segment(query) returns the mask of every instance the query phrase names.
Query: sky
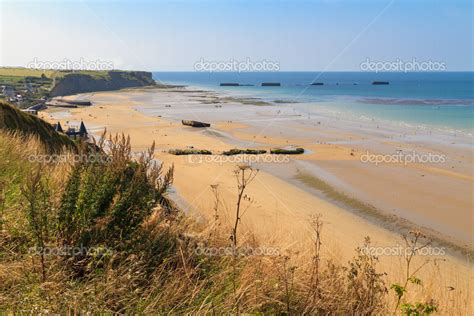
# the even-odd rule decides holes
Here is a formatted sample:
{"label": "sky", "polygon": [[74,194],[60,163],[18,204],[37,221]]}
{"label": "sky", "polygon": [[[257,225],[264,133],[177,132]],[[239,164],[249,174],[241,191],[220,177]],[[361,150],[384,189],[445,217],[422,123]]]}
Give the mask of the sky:
{"label": "sky", "polygon": [[280,71],[358,71],[365,60],[389,62],[399,60],[409,60],[443,62],[450,71],[473,70],[473,6],[471,0],[367,0],[261,1],[256,0],[134,1],[112,1],[108,0],[86,1],[40,1],[0,0],[0,66],[27,66],[35,62],[82,61],[89,63],[100,61],[119,69],[159,71],[192,71],[199,60],[218,62],[249,60],[253,62],[268,61],[278,63]]}

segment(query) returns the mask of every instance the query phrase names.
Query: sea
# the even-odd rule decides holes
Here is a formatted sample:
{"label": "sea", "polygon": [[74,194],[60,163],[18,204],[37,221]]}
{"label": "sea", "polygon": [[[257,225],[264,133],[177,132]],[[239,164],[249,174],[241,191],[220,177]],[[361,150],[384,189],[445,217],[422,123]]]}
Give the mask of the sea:
{"label": "sea", "polygon": [[[288,102],[297,108],[299,104],[309,105],[316,113],[347,116],[368,120],[379,120],[391,124],[427,128],[434,128],[456,133],[463,132],[472,135],[474,131],[474,72],[354,72],[279,72],[153,72],[153,78],[160,83],[191,86],[190,87],[220,92],[240,97],[258,98],[269,102]],[[261,83],[280,83],[280,86],[262,86]],[[221,83],[238,83],[239,86],[220,86]],[[390,84],[374,85],[373,81],[384,81]]]}

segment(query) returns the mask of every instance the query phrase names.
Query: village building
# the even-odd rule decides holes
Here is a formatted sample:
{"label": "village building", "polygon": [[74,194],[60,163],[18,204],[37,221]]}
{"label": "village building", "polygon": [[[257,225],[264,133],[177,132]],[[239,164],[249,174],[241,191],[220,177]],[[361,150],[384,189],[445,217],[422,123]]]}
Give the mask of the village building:
{"label": "village building", "polygon": [[75,139],[77,138],[86,139],[88,138],[88,132],[82,120],[79,129],[75,127],[69,126],[65,133],[64,131],[60,123],[61,122],[56,123],[54,126],[55,131],[57,132],[66,134],[69,137]]}

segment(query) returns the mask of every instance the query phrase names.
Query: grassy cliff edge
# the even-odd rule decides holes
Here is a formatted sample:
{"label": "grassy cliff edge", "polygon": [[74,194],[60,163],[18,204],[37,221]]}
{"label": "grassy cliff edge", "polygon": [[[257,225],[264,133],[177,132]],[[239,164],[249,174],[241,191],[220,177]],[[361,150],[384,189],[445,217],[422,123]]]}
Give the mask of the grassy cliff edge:
{"label": "grassy cliff edge", "polygon": [[74,142],[64,135],[57,133],[51,125],[36,116],[20,111],[8,103],[0,101],[0,129],[25,136],[33,136],[38,138],[46,147],[49,152],[56,152],[66,148],[73,149],[75,146]]}

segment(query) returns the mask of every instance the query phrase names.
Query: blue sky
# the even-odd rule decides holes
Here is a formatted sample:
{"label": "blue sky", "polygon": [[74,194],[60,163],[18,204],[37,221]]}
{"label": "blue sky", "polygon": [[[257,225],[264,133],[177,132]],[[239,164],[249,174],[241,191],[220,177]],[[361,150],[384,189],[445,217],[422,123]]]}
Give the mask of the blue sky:
{"label": "blue sky", "polygon": [[80,60],[99,60],[113,62],[115,68],[167,71],[192,71],[194,63],[202,59],[212,61],[244,60],[248,58],[253,61],[265,60],[279,62],[281,70],[312,71],[359,70],[360,63],[368,59],[378,61],[410,60],[414,58],[420,61],[440,61],[445,63],[448,70],[473,70],[473,9],[471,0],[380,0],[250,1],[199,1],[0,1],[1,36],[0,66],[25,66],[34,59],[43,61]]}

